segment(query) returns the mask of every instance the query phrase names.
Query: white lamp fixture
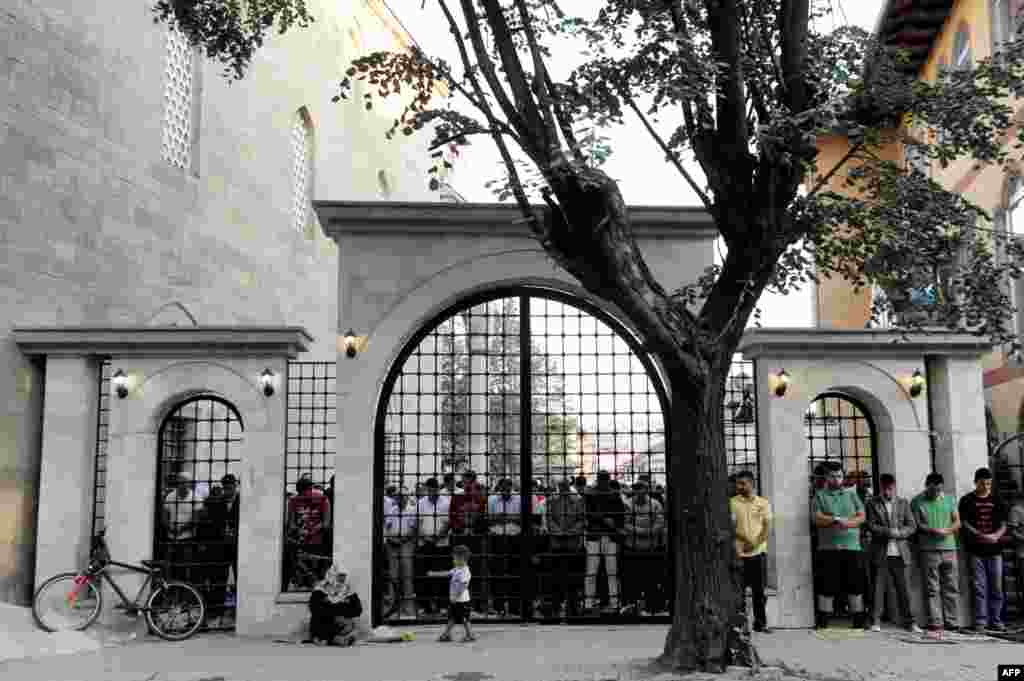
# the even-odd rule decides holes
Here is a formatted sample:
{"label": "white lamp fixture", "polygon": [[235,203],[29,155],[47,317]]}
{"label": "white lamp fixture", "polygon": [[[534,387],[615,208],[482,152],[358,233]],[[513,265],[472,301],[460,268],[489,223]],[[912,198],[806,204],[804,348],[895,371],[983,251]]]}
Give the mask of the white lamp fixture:
{"label": "white lamp fixture", "polygon": [[365,351],[368,344],[368,337],[357,335],[353,329],[349,328],[341,339],[341,347],[348,358],[353,358],[359,353]]}
{"label": "white lamp fixture", "polygon": [[266,397],[271,397],[274,393],[274,384],[275,374],[269,368],[265,368],[260,377],[260,382],[262,386],[263,392]]}
{"label": "white lamp fixture", "polygon": [[926,380],[919,370],[915,369],[908,382],[908,392],[912,398],[917,398],[925,388],[926,384]]}
{"label": "white lamp fixture", "polygon": [[128,393],[128,376],[121,369],[117,369],[111,377],[111,380],[117,395],[120,399],[124,399]]}
{"label": "white lamp fixture", "polygon": [[784,396],[791,381],[790,377],[783,368],[776,374],[769,374],[769,388],[774,395],[780,398]]}

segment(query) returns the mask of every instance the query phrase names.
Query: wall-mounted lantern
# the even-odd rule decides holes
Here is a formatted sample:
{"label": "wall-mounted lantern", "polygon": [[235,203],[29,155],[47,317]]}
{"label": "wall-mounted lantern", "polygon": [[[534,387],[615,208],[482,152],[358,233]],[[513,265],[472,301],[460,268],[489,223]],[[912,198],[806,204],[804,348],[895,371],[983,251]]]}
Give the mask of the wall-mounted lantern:
{"label": "wall-mounted lantern", "polygon": [[275,374],[269,368],[265,368],[260,377],[260,382],[262,386],[263,392],[266,397],[271,397],[274,393],[274,384]]}
{"label": "wall-mounted lantern", "polygon": [[120,399],[124,399],[128,393],[128,376],[121,369],[117,369],[111,377],[111,380],[117,395]]}
{"label": "wall-mounted lantern", "polygon": [[918,398],[926,386],[926,380],[919,370],[915,369],[912,375],[908,378],[904,378],[903,382],[907,391],[911,398]]}
{"label": "wall-mounted lantern", "polygon": [[785,395],[790,383],[790,377],[783,368],[776,374],[769,374],[769,389],[775,396],[780,398]]}
{"label": "wall-mounted lantern", "polygon": [[341,348],[345,353],[348,358],[353,358],[359,353],[365,351],[368,344],[368,337],[356,335],[355,331],[350,328],[341,339]]}

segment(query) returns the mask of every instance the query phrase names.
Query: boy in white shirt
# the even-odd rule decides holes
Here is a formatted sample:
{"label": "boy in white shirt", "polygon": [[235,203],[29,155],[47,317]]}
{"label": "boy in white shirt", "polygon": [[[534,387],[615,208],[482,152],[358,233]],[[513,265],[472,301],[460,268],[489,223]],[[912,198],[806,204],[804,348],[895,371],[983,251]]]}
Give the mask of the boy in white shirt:
{"label": "boy in white shirt", "polygon": [[465,632],[464,641],[471,642],[477,640],[472,632],[470,624],[470,600],[469,583],[471,579],[471,575],[468,565],[470,554],[468,547],[461,545],[453,547],[453,568],[448,571],[432,571],[428,576],[437,577],[447,576],[449,580],[449,590],[450,604],[447,624],[445,629],[439,638],[439,642],[450,642],[452,630],[456,624],[462,624]]}

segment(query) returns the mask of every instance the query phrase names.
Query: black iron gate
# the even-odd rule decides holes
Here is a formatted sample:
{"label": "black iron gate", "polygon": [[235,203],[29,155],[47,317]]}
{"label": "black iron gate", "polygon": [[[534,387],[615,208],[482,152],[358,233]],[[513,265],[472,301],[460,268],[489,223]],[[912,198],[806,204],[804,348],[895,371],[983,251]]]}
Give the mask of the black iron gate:
{"label": "black iron gate", "polygon": [[[1017,433],[1010,435],[1004,433],[998,436],[998,441],[991,443],[989,461],[995,480],[994,491],[1010,507],[1024,503],[1024,433]],[[1006,596],[1007,613],[1015,617],[1024,611],[1024,561],[1017,557],[1016,542],[1008,531],[1004,537],[1003,563],[1004,574],[1003,591]]]}
{"label": "black iron gate", "polygon": [[[471,551],[471,606],[477,618],[496,620],[592,621],[602,619],[665,621],[669,615],[672,589],[666,522],[666,396],[655,367],[630,332],[610,316],[576,298],[546,289],[523,287],[474,296],[446,310],[422,328],[402,350],[384,384],[376,420],[374,623],[440,619],[448,599],[445,571],[451,567],[451,546],[463,544]],[[758,471],[752,364],[739,361],[726,389],[726,440],[730,469]]]}
{"label": "black iron gate", "polygon": [[[811,402],[805,414],[805,428],[808,445],[809,488],[811,497],[826,484],[824,477],[816,474],[825,463],[838,462],[845,474],[844,485],[856,488],[863,502],[869,489],[877,492],[879,472],[876,463],[876,429],[868,411],[860,402],[848,395],[836,392],[825,392]],[[821,589],[821,570],[817,558],[817,530],[813,527],[813,512],[811,539],[812,545],[815,604]],[[846,598],[836,598],[834,605],[838,615],[845,606]],[[872,596],[870,585],[864,597],[868,603]],[[867,541],[866,531],[862,531],[862,543]]]}
{"label": "black iron gate", "polygon": [[207,626],[211,629],[230,629],[234,627],[235,585],[237,577],[239,500],[239,453],[243,423],[235,407],[219,397],[198,395],[176,406],[161,424],[158,436],[158,469],[154,548],[154,559],[168,562],[172,577],[189,582],[200,590],[207,604]]}

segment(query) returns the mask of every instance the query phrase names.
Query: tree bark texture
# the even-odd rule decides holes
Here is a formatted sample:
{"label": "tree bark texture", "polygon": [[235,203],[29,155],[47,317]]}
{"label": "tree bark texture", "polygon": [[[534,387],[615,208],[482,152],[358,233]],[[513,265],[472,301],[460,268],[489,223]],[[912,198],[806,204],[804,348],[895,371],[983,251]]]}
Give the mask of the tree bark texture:
{"label": "tree bark texture", "polygon": [[710,377],[703,390],[682,371],[669,372],[671,396],[670,419],[669,506],[675,591],[674,615],[660,662],[675,669],[719,672],[729,665],[757,666],[757,653],[751,644],[740,586],[739,563],[735,555],[733,527],[728,507],[728,478],[723,419],[724,377]]}

